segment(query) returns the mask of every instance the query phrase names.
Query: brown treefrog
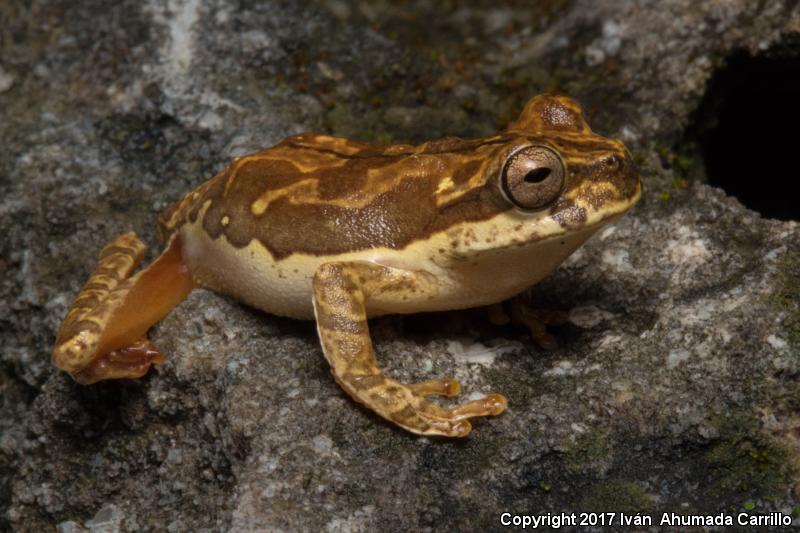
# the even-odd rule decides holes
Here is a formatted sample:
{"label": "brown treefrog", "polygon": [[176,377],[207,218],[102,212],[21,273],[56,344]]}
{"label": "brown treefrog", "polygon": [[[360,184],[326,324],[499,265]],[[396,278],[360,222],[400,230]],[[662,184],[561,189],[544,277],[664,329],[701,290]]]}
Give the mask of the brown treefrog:
{"label": "brown treefrog", "polygon": [[455,396],[461,388],[454,379],[438,379],[412,384],[399,383],[380,371],[370,338],[367,318],[387,314],[457,309],[494,304],[514,296],[546,276],[592,234],[627,211],[641,195],[640,180],[624,144],[592,133],[577,102],[562,96],[542,95],[532,98],[516,121],[494,136],[470,140],[451,137],[422,144],[381,146],[316,134],[299,134],[252,155],[241,157],[179,201],[159,222],[167,247],[154,263],[134,274],[146,247],[133,232],[122,235],[102,249],[95,271],[71,307],[61,327],[53,353],[54,363],[84,385],[107,379],[140,377],[164,358],[146,337],[147,330],[197,287],[229,294],[249,305],[277,315],[316,320],[321,345],[336,380],[349,395],[383,417],[416,434],[462,437],[471,432],[470,418],[498,414],[506,408],[506,399],[498,393],[448,409],[428,400],[432,395]]}

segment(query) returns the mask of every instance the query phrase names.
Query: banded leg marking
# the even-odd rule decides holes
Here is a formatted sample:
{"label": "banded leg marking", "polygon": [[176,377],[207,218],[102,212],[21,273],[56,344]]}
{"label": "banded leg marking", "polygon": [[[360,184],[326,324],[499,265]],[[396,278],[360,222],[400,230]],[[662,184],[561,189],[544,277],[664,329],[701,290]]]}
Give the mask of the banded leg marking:
{"label": "banded leg marking", "polygon": [[403,384],[384,375],[377,363],[367,324],[367,310],[371,297],[379,296],[383,300],[395,297],[400,298],[409,291],[435,294],[436,284],[427,273],[403,271],[365,262],[344,262],[321,265],[314,278],[314,307],[321,344],[336,380],[350,396],[378,414],[409,431],[419,434],[464,437],[472,430],[469,418],[499,414],[506,408],[506,398],[496,393],[448,410],[428,400],[428,396],[454,396],[460,393],[460,385],[453,379],[435,379],[416,384]]}
{"label": "banded leg marking", "polygon": [[78,383],[89,384],[105,379],[132,378],[144,376],[151,364],[163,362],[163,356],[146,338],[146,331],[161,319],[191,291],[193,285],[190,274],[182,262],[179,237],[174,236],[161,256],[148,267],[132,276],[133,271],[143,258],[146,246],[132,231],[120,236],[102,250],[95,270],[75,300],[62,324],[53,352],[53,361],[55,365],[71,374]]}

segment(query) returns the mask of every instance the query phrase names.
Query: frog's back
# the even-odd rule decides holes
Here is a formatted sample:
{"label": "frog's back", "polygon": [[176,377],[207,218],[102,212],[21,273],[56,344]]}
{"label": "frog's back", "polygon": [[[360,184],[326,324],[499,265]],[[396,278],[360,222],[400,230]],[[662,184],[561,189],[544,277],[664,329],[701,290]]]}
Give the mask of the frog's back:
{"label": "frog's back", "polygon": [[313,274],[323,262],[351,260],[390,262],[395,258],[408,259],[407,246],[466,221],[488,219],[509,206],[485,199],[496,191],[484,183],[485,167],[502,144],[490,138],[477,140],[445,139],[414,147],[409,145],[377,146],[325,136],[308,134],[289,138],[274,147],[234,160],[229,167],[190,193],[161,218],[162,235],[180,234],[185,260],[197,284],[229,295],[268,312],[300,318],[313,318],[310,293]]}
{"label": "frog's back", "polygon": [[[169,235],[185,224],[197,224],[214,240],[223,235],[232,246],[242,248],[257,239],[277,261],[294,253],[322,256],[377,247],[399,249],[426,233],[440,231],[457,222],[491,217],[507,206],[493,206],[469,197],[482,194],[472,181],[489,159],[485,156],[499,145],[485,139],[473,141],[452,138],[418,146],[402,145],[380,146],[321,135],[305,134],[289,138],[275,146],[234,160],[229,167],[190,193],[161,218],[161,235]],[[439,194],[443,175],[449,177],[450,197],[446,198]]]}

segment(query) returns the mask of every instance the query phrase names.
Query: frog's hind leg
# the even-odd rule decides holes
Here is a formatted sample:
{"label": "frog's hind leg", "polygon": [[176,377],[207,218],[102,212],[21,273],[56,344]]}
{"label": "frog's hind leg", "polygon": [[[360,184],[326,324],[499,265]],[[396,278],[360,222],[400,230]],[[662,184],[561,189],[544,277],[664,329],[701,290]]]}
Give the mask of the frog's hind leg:
{"label": "frog's hind leg", "polygon": [[82,289],[63,321],[53,353],[54,364],[72,375],[78,383],[89,384],[105,379],[134,378],[144,376],[151,364],[163,362],[163,356],[146,337],[147,330],[187,296],[193,287],[191,276],[182,261],[180,239],[174,235],[162,255],[148,267],[131,276],[134,269],[142,260],[146,247],[135,233],[130,232],[120,236],[102,250],[95,271]]}
{"label": "frog's hind leg", "polygon": [[377,363],[367,324],[367,309],[372,301],[385,301],[412,293],[433,296],[436,290],[435,282],[427,273],[403,271],[366,262],[344,262],[323,264],[314,276],[314,307],[319,335],[324,354],[338,383],[355,399],[383,417],[416,434],[464,437],[472,430],[468,418],[499,414],[506,408],[506,400],[502,395],[494,394],[450,409],[444,408],[428,400],[429,396],[456,396],[460,391],[459,383],[452,379],[438,379],[410,385],[400,383],[384,375]]}

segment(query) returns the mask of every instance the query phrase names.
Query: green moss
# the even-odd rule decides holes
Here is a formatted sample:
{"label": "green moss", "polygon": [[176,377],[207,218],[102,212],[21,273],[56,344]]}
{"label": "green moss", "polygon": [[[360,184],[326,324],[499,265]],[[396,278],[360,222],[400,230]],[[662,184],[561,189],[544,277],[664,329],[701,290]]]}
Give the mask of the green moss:
{"label": "green moss", "polygon": [[671,156],[672,152],[668,146],[655,141],[653,148],[656,153],[663,158],[667,159]]}
{"label": "green moss", "polygon": [[673,189],[678,190],[687,189],[691,182],[703,179],[703,173],[704,173],[702,160],[698,157],[699,153],[699,149],[695,142],[684,142],[673,147],[655,141],[650,148],[658,155],[663,166],[672,170],[674,177],[671,184]]}
{"label": "green moss", "polygon": [[672,149],[672,157],[671,162],[677,174],[685,178],[690,177],[698,164],[697,158],[700,153],[700,148],[698,144],[695,140],[684,140]]}
{"label": "green moss", "polygon": [[632,155],[634,162],[637,166],[642,166],[647,159],[647,152],[644,150],[635,150]]}
{"label": "green moss", "polygon": [[769,497],[786,491],[790,476],[790,459],[786,451],[774,445],[767,436],[761,433],[758,420],[753,415],[745,414],[736,416],[730,416],[722,421],[720,429],[721,439],[707,454],[705,459],[709,465],[714,488],[719,492],[738,492],[751,494],[761,497]]}
{"label": "green moss", "polygon": [[599,431],[585,433],[580,436],[572,447],[565,453],[565,462],[567,470],[572,473],[576,473],[588,470],[602,471],[611,461],[613,449],[607,432]]}
{"label": "green moss", "polygon": [[685,155],[679,155],[675,157],[674,163],[676,171],[683,175],[688,175],[691,169],[694,164],[694,159]]}
{"label": "green moss", "polygon": [[653,498],[637,482],[616,478],[612,478],[593,485],[585,496],[581,500],[578,508],[590,512],[622,512],[630,514],[651,512],[654,508]]}
{"label": "green moss", "polygon": [[675,177],[671,182],[671,186],[676,190],[680,190],[687,189],[689,185],[689,181],[687,179],[679,177]]}

